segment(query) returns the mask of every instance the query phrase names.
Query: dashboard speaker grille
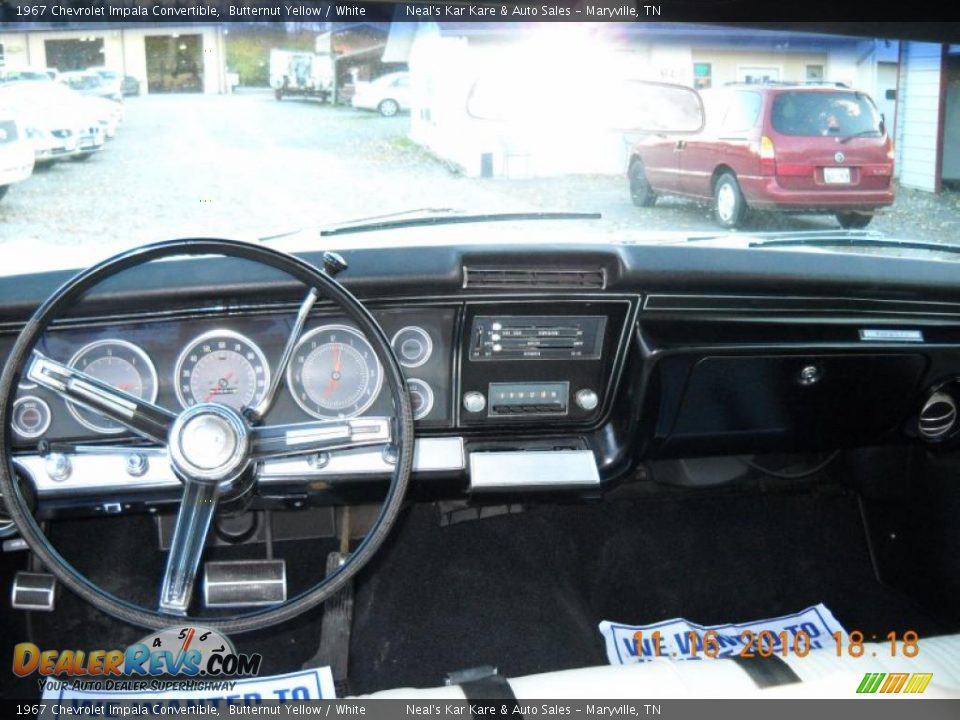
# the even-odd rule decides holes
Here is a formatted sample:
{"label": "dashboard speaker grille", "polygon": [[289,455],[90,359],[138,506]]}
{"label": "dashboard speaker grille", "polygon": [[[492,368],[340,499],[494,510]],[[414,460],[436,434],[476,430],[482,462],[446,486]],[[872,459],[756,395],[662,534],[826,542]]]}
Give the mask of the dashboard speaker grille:
{"label": "dashboard speaker grille", "polygon": [[941,391],[933,393],[926,401],[920,412],[918,420],[918,430],[921,436],[928,440],[938,440],[950,433],[955,427],[957,420],[957,408],[954,398],[946,392]]}
{"label": "dashboard speaker grille", "polygon": [[585,269],[563,269],[464,267],[464,288],[481,289],[604,289],[606,284],[606,276],[603,268]]}

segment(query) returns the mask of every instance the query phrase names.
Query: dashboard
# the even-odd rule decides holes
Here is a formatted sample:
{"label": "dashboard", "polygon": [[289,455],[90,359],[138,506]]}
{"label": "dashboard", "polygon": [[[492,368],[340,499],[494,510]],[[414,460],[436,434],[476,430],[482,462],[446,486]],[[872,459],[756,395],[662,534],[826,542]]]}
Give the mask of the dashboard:
{"label": "dashboard", "polygon": [[[813,254],[666,246],[442,246],[344,249],[351,266],[342,281],[364,302],[389,339],[407,380],[415,413],[416,446],[411,490],[415,496],[460,497],[483,493],[596,496],[639,472],[645,462],[662,458],[795,451],[917,443],[939,452],[960,443],[960,299],[949,264],[838,254],[827,263]],[[116,283],[49,329],[38,348],[42,353],[175,411],[198,402],[221,402],[238,408],[256,403],[272,380],[295,319],[301,289],[274,278],[262,278],[231,259],[188,260]],[[136,512],[176,502],[180,486],[163,457],[117,427],[28,383],[18,386],[9,437],[19,471],[32,479],[42,514]],[[380,366],[365,337],[321,301],[306,322],[265,424],[282,425],[325,419],[389,416],[393,413]],[[267,460],[260,470],[261,500],[267,507],[339,502],[378,494],[395,461],[388,448],[364,447],[317,457]],[[27,315],[66,275],[0,279],[7,302],[0,310],[0,353],[6,354]],[[231,283],[209,285],[207,277],[231,278]]]}
{"label": "dashboard", "polygon": [[[235,314],[210,317],[184,316],[159,320],[94,323],[47,333],[38,347],[41,352],[123,390],[175,411],[203,402],[218,402],[238,410],[258,404],[269,387],[296,316],[281,309],[266,309],[257,314]],[[352,326],[337,316],[314,315],[303,330],[266,421],[277,425],[314,420],[390,414],[390,399],[382,391],[384,373],[367,339]],[[432,307],[427,309],[383,310],[375,315],[388,336],[405,372],[414,407],[415,420],[424,426],[449,424],[451,416],[451,352],[456,308]],[[123,428],[28,382],[20,384],[12,418],[15,442],[21,446],[42,437],[50,441],[99,441],[125,435]]]}

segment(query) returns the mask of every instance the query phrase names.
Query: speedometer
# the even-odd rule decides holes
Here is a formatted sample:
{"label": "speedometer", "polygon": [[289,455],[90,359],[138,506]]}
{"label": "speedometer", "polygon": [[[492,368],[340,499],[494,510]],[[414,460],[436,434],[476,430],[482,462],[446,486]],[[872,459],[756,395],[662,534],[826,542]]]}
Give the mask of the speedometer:
{"label": "speedometer", "polygon": [[287,372],[288,387],[301,408],[316,418],[342,418],[355,416],[367,410],[380,393],[383,377],[382,368],[370,344],[358,330],[344,325],[326,325],[306,333],[296,347]]}
{"label": "speedometer", "polygon": [[175,385],[179,401],[184,408],[200,403],[219,403],[239,410],[256,404],[264,397],[270,381],[270,370],[263,352],[256,344],[241,334],[225,329],[218,329],[203,334],[196,338],[182,351],[176,366]]}
{"label": "speedometer", "polygon": [[[142,349],[126,340],[106,339],[84,345],[69,361],[70,366],[129,394],[152,403],[156,400],[158,391],[157,375],[153,363]],[[122,426],[78,405],[68,402],[68,409],[77,421],[86,427],[99,433],[112,434],[123,432]]]}

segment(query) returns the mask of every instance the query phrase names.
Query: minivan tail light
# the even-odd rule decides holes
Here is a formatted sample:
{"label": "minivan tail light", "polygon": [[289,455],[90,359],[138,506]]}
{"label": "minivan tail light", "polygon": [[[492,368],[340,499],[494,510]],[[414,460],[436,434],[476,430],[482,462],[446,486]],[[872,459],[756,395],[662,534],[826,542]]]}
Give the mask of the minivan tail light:
{"label": "minivan tail light", "polygon": [[772,176],[776,173],[776,159],[775,150],[773,142],[768,136],[764,135],[760,140],[759,150],[760,166],[760,174]]}

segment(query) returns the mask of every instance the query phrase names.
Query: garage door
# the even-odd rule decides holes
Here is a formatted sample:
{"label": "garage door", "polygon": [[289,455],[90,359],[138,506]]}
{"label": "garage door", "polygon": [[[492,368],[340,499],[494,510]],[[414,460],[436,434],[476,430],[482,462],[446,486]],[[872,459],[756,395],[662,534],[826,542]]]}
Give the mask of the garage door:
{"label": "garage door", "polygon": [[939,126],[941,99],[942,49],[941,44],[909,42],[904,44],[901,57],[900,87],[897,100],[898,106],[896,135],[897,165],[900,183],[904,186],[933,192],[939,190],[938,165],[938,155],[940,151]]}

